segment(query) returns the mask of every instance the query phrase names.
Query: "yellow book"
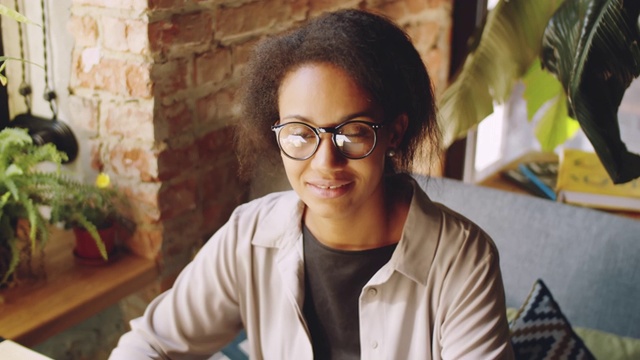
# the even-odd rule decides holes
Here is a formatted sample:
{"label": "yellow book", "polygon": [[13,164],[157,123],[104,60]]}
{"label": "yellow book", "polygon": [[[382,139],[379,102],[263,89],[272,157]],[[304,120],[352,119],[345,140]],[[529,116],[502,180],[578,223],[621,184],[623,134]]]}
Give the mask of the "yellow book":
{"label": "yellow book", "polygon": [[595,153],[572,149],[565,149],[562,155],[558,172],[558,179],[556,189],[559,201],[597,208],[613,210],[640,211],[640,178],[624,184],[614,185],[600,160]]}

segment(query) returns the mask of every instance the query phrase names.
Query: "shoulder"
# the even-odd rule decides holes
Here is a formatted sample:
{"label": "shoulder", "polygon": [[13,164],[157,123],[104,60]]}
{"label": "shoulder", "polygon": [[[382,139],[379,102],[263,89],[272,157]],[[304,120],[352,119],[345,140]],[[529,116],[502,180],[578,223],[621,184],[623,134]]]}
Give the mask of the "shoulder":
{"label": "shoulder", "polygon": [[284,191],[269,194],[253,200],[239,206],[234,210],[225,226],[225,230],[233,232],[237,237],[249,240],[256,245],[273,246],[277,246],[283,235],[293,231],[299,231],[302,214],[304,208],[302,202],[294,191]]}
{"label": "shoulder", "polygon": [[419,222],[425,224],[420,232],[432,234],[431,239],[437,243],[435,257],[442,259],[447,258],[450,262],[460,258],[475,257],[498,256],[497,249],[492,239],[482,228],[459,212],[455,211],[440,203],[433,202],[420,185],[413,181],[414,197],[412,201],[413,211],[416,217],[421,218]]}
{"label": "shoulder", "polygon": [[282,191],[268,194],[240,205],[233,211],[230,217],[230,221],[244,222],[249,221],[268,221],[278,219],[284,219],[293,215],[299,211],[299,205],[300,201],[298,196],[292,191]]}

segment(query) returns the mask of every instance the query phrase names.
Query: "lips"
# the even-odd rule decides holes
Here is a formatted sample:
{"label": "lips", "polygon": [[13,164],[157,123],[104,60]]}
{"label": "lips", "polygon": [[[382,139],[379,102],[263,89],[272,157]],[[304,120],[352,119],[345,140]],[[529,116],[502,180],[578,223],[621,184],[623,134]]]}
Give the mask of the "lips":
{"label": "lips", "polygon": [[352,181],[330,181],[323,180],[319,181],[307,181],[308,185],[316,187],[323,189],[336,189],[345,186],[349,185]]}
{"label": "lips", "polygon": [[309,189],[317,196],[323,198],[335,198],[340,196],[346,193],[352,186],[353,182],[349,181],[338,181],[340,182],[333,181],[329,182],[325,181],[312,182],[307,183]]}

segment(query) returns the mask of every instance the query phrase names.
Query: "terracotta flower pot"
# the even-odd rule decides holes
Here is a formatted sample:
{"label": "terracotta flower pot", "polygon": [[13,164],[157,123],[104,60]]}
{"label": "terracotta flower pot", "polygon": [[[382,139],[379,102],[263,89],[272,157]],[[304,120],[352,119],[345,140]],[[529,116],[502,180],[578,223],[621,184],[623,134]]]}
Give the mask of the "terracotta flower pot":
{"label": "terracotta flower pot", "polygon": [[82,228],[73,228],[76,239],[76,244],[74,250],[74,254],[78,260],[86,260],[90,262],[101,263],[105,263],[110,260],[115,251],[115,245],[116,229],[114,225],[110,227],[98,230],[98,231],[104,243],[109,259],[104,260],[98,248],[94,239],[93,239],[88,231]]}

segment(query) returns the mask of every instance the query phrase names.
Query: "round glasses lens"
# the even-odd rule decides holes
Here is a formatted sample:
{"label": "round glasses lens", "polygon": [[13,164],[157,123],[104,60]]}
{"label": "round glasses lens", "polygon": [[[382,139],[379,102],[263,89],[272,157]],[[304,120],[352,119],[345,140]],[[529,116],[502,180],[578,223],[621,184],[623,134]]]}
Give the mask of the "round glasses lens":
{"label": "round glasses lens", "polygon": [[278,138],[282,151],[287,155],[293,158],[300,159],[305,159],[312,155],[316,148],[317,147],[318,139],[313,129],[306,125],[298,123],[288,123],[281,128],[279,132]]}
{"label": "round glasses lens", "polygon": [[376,134],[374,129],[370,126],[364,123],[353,122],[343,125],[335,135],[335,142],[337,147],[344,156],[351,158],[360,158],[366,156],[373,150],[376,142]]}

